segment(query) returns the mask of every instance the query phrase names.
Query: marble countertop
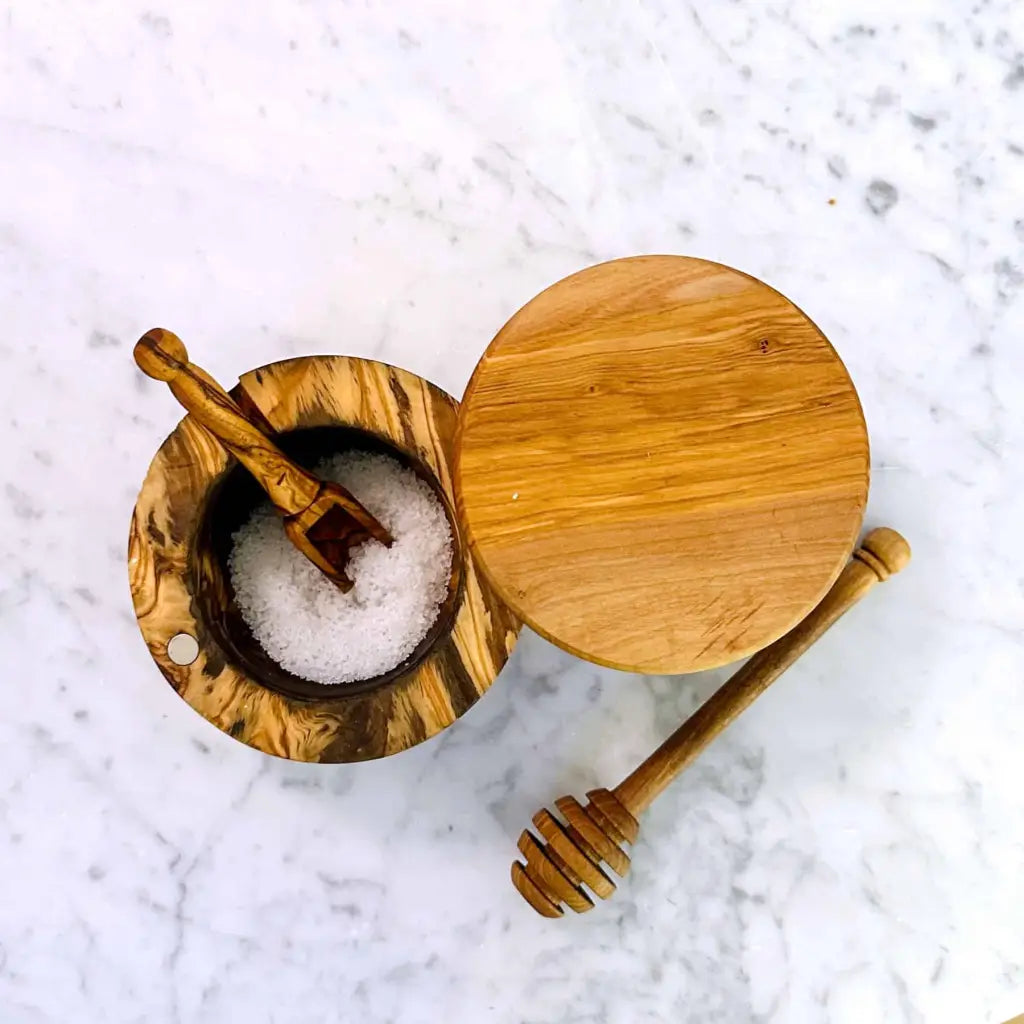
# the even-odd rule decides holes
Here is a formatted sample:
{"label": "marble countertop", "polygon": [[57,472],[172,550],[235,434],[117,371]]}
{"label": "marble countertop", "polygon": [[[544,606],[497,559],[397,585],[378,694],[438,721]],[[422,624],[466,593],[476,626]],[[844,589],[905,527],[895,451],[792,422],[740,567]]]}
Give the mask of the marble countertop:
{"label": "marble countertop", "polygon": [[[913,4],[647,0],[393,3],[83,4],[10,4],[0,16],[0,398],[4,441],[0,472],[0,1018],[2,1022],[603,1022],[998,1022],[1024,1011],[1024,416],[1024,13],[1013,2]],[[590,667],[527,635],[491,693],[444,735],[392,759],[350,767],[294,764],[264,756],[223,735],[180,702],[152,664],[133,620],[124,558],[129,514],[150,457],[180,415],[170,395],[133,367],[131,343],[154,323],[175,329],[220,380],[287,355],[337,351],[394,361],[460,395],[483,346],[513,311],[558,277],[607,257],[675,251],[729,263],[768,281],[799,304],[836,344],[862,395],[874,451],[868,523],[896,525],[915,547],[912,567],[858,607],[718,741],[645,817],[630,879],[592,914],[551,922],[532,914],[507,881],[516,838],[534,811],[560,794],[616,783],[727,675],[643,679]]]}

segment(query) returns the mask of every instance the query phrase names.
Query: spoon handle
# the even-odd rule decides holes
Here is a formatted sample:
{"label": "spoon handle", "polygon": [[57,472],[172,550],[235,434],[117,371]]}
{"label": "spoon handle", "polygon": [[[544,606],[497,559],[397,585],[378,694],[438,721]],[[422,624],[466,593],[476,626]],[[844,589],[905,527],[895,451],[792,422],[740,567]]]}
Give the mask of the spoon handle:
{"label": "spoon handle", "polygon": [[174,333],[155,327],[142,336],[135,346],[134,357],[139,367],[152,378],[166,382],[181,405],[220,440],[242,463],[266,492],[275,506],[285,515],[294,515],[309,507],[319,494],[320,482],[286,457],[282,451],[248,420],[228,393],[208,374],[190,361],[185,346]]}

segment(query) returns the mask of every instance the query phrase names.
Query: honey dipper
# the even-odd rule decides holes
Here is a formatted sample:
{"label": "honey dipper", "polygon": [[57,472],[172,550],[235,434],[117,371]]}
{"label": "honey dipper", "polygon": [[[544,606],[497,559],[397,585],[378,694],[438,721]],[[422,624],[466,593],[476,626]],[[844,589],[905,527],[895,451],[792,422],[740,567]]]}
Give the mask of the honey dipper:
{"label": "honey dipper", "polygon": [[512,883],[536,911],[545,917],[561,917],[563,903],[580,913],[595,905],[583,885],[602,898],[610,897],[616,885],[601,867],[603,861],[619,876],[625,876],[631,861],[620,845],[635,842],[638,834],[638,817],[697,755],[873,586],[903,569],[910,559],[910,547],[900,534],[886,527],[870,531],[821,602],[793,629],[752,657],[661,746],[613,790],[599,789],[589,792],[586,807],[569,795],[554,801],[565,823],[544,809],[532,818],[541,840],[528,830],[522,833],[518,846],[526,861],[512,863]]}
{"label": "honey dipper", "polygon": [[228,393],[202,369],[190,362],[183,341],[170,331],[155,327],[142,336],[135,346],[134,357],[139,367],[150,377],[167,383],[177,400],[239,460],[263,488],[282,517],[286,533],[293,545],[342,590],[347,592],[353,585],[346,571],[351,549],[370,538],[390,546],[394,538],[342,485],[322,480],[294,463],[248,419]]}

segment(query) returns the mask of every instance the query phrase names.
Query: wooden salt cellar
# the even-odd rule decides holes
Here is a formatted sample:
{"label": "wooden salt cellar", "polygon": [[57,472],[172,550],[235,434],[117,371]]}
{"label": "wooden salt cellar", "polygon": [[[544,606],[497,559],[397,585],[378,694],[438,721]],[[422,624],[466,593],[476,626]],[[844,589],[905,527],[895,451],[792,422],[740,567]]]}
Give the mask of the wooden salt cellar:
{"label": "wooden salt cellar", "polygon": [[[379,450],[403,459],[433,486],[448,510],[456,549],[448,595],[436,623],[409,658],[389,674],[362,682],[333,687],[302,680],[276,665],[255,642],[235,606],[226,570],[232,532],[244,522],[263,493],[208,430],[187,415],[164,442],[148,470],[132,519],[128,562],[135,613],[153,659],[183,700],[224,732],[262,751],[294,760],[320,762],[360,761],[396,753],[435,735],[464,713],[491,686],[516,641],[519,624],[467,556],[453,510],[452,468],[458,404],[439,388],[404,370],[369,360],[328,356],[286,360],[245,373],[230,394],[246,416],[297,462],[310,467],[320,457],[350,447]],[[183,634],[196,640],[199,652],[191,664],[175,664],[167,650],[172,639]]]}

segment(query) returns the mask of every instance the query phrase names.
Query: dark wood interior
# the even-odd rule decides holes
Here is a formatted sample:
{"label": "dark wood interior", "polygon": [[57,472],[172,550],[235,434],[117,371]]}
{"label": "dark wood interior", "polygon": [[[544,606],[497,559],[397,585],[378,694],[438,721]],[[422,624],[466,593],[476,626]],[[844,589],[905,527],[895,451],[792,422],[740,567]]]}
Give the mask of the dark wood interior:
{"label": "dark wood interior", "polygon": [[340,685],[320,684],[297,676],[276,663],[256,641],[238,609],[227,568],[234,532],[249,518],[255,508],[267,500],[264,492],[244,468],[237,463],[226,473],[209,500],[198,536],[198,550],[192,560],[196,575],[194,591],[201,620],[226,656],[247,674],[267,688],[292,699],[311,702],[335,702],[389,686],[418,664],[451,628],[458,605],[463,578],[462,544],[454,512],[434,474],[418,458],[367,432],[349,427],[325,427],[292,431],[274,436],[279,447],[300,465],[311,470],[321,459],[345,451],[360,451],[390,455],[412,469],[430,485],[447,513],[455,548],[447,596],[431,629],[408,657],[389,672],[369,679]]}

